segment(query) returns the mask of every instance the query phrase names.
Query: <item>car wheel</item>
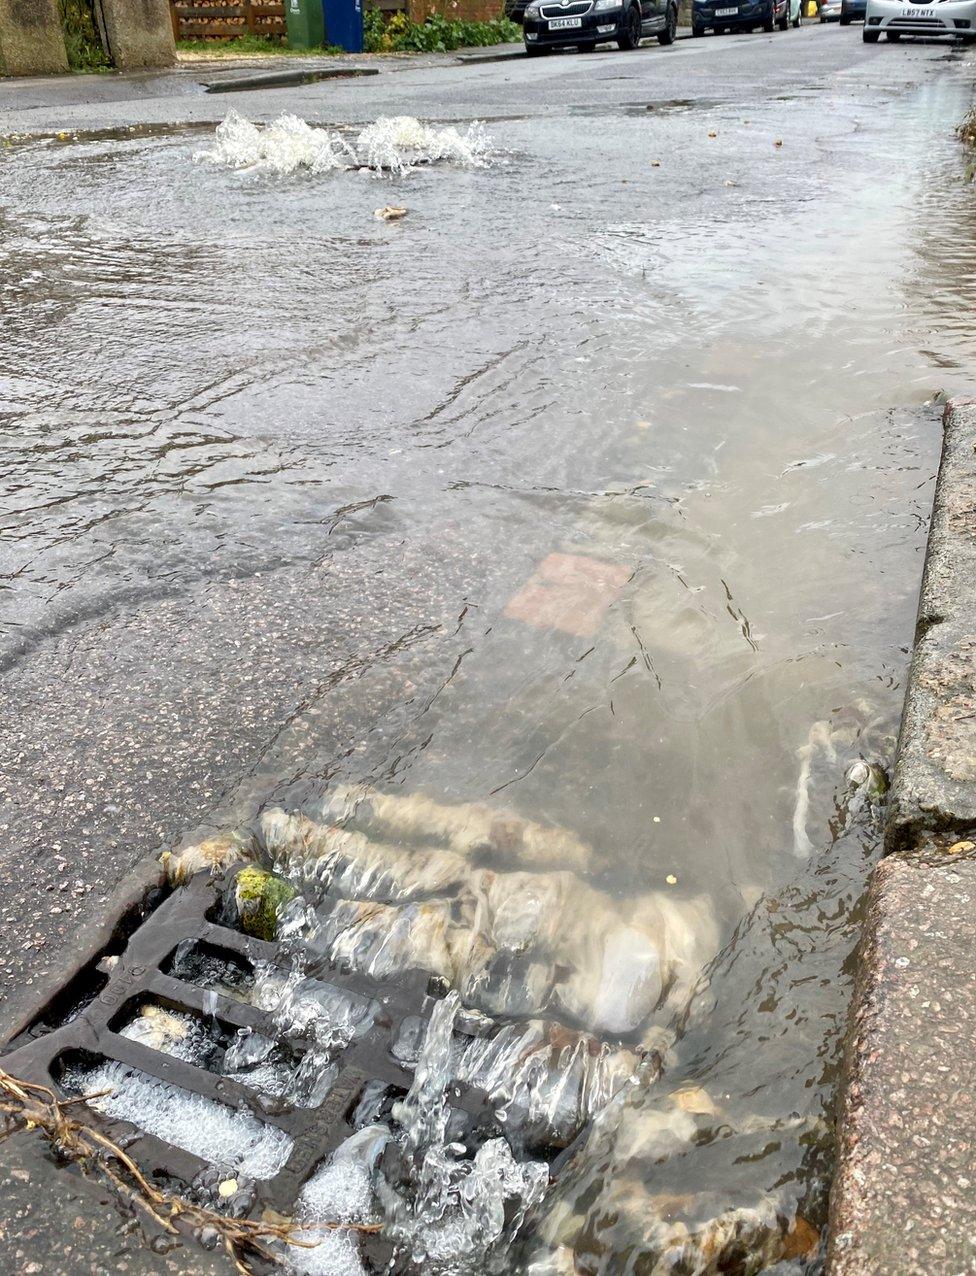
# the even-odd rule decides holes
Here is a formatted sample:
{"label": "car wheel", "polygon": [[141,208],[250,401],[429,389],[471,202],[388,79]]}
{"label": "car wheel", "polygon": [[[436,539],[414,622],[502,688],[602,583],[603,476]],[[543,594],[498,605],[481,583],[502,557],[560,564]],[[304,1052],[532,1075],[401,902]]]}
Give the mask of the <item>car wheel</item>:
{"label": "car wheel", "polygon": [[617,43],[620,50],[634,50],[640,45],[642,23],[640,9],[636,6],[632,6],[627,13],[625,33],[618,38]]}
{"label": "car wheel", "polygon": [[886,34],[886,38],[888,42],[896,42],[900,41],[901,33],[894,31],[888,31]]}
{"label": "car wheel", "polygon": [[677,32],[677,10],[669,4],[667,12],[666,23],[664,30],[659,33],[657,37],[660,45],[665,46],[669,46],[673,44],[676,38]]}
{"label": "car wheel", "polygon": [[782,19],[778,20],[777,24],[779,31],[788,31],[789,23],[788,15],[784,15]]}
{"label": "car wheel", "polygon": [[842,12],[839,18],[839,24],[842,26],[850,25],[851,21],[851,17],[848,15],[846,15]]}
{"label": "car wheel", "polygon": [[774,19],[774,11],[771,4],[768,15],[763,21],[762,28],[765,33],[773,33],[775,24]]}
{"label": "car wheel", "polygon": [[862,34],[862,40],[866,43],[874,43],[878,42],[880,33],[876,30],[863,29]]}

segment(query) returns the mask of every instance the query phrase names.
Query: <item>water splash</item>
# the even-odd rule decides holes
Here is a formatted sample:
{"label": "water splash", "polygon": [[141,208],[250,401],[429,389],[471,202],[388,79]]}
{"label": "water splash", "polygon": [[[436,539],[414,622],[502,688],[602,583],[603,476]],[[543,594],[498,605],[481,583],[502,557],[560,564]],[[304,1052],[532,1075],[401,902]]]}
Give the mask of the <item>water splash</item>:
{"label": "water splash", "polygon": [[410,116],[382,117],[362,129],[354,141],[340,132],[310,125],[295,115],[284,113],[267,126],[258,126],[232,110],[216,128],[213,147],[197,152],[193,158],[238,170],[255,170],[287,175],[303,168],[315,173],[362,169],[403,175],[418,165],[446,161],[465,167],[483,167],[488,163],[493,148],[481,123],[473,123],[462,131],[452,126],[437,129]]}

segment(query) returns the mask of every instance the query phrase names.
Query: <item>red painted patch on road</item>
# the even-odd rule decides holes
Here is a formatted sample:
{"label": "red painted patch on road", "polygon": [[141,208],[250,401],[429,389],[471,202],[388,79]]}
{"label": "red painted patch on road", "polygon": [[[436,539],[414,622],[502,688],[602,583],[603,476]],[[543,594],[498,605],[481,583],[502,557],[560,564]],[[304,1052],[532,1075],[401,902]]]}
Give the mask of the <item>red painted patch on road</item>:
{"label": "red painted patch on road", "polygon": [[619,595],[630,576],[630,570],[623,566],[580,555],[552,553],[541,562],[526,583],[509,601],[504,612],[505,616],[541,629],[555,629],[580,637],[588,637],[596,633],[610,605]]}

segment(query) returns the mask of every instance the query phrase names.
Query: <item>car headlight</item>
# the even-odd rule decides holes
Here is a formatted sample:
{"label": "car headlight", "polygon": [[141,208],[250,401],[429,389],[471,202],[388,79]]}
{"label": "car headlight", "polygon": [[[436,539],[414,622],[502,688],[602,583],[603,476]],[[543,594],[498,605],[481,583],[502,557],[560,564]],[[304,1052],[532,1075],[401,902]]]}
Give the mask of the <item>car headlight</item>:
{"label": "car headlight", "polygon": [[526,8],[524,12],[524,17],[526,18],[535,20],[540,18],[541,14],[540,3],[531,3]]}
{"label": "car headlight", "polygon": [[611,10],[617,9],[621,7],[621,0],[596,0],[594,8],[595,12],[605,12]]}

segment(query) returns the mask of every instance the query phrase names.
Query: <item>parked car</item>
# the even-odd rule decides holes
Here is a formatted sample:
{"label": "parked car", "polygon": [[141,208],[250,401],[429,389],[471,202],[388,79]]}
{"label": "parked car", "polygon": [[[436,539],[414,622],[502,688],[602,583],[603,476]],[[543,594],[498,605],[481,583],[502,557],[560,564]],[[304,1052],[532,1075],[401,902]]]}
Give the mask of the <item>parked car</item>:
{"label": "parked car", "polygon": [[672,45],[677,35],[677,0],[529,0],[524,12],[523,25],[526,54],[536,57],[555,48],[574,46],[582,50],[592,50],[597,44],[615,41],[621,49],[636,49],[643,37],[655,35],[661,45]]}
{"label": "parked car", "polygon": [[777,24],[783,31],[790,25],[799,26],[801,21],[801,0],[693,0],[692,17],[692,32],[694,36],[701,36],[710,28],[718,34],[724,31],[749,31],[760,27],[767,32],[772,32]]}
{"label": "parked car", "polygon": [[790,27],[799,28],[802,22],[802,0],[783,0],[775,5],[775,20],[780,30],[786,30]]}
{"label": "parked car", "polygon": [[819,11],[819,19],[822,24],[831,21],[840,19],[842,6],[842,0],[821,0]]}
{"label": "parked car", "polygon": [[867,0],[841,0],[840,14],[839,19],[841,25],[849,25],[852,20],[863,20],[865,16]]}
{"label": "parked car", "polygon": [[867,0],[863,41],[869,43],[877,42],[883,32],[891,42],[900,40],[902,35],[933,36],[950,36],[971,44],[976,38],[976,0],[938,0],[934,3],[912,3],[905,0]]}

